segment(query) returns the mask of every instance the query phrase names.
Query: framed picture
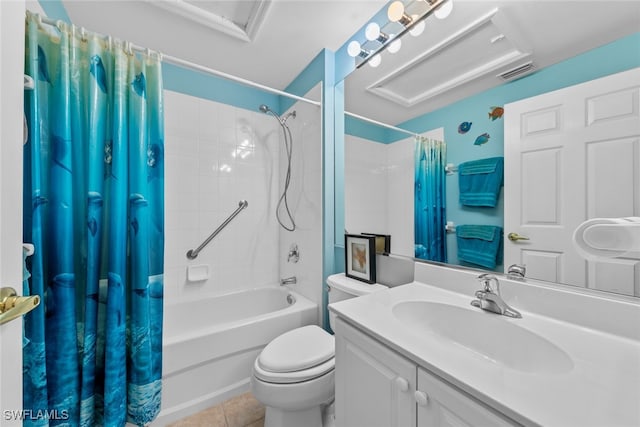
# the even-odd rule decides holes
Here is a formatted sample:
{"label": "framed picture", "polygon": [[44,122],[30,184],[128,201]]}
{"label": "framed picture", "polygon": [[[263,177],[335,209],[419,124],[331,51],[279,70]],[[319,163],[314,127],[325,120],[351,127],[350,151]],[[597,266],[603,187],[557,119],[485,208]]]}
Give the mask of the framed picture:
{"label": "framed picture", "polygon": [[387,255],[390,253],[390,241],[391,237],[390,235],[386,235],[371,233],[362,233],[363,235],[370,236],[375,236],[375,250],[376,254],[380,254]]}
{"label": "framed picture", "polygon": [[368,283],[375,283],[376,279],[375,252],[375,236],[345,234],[345,260],[346,276],[352,278]]}

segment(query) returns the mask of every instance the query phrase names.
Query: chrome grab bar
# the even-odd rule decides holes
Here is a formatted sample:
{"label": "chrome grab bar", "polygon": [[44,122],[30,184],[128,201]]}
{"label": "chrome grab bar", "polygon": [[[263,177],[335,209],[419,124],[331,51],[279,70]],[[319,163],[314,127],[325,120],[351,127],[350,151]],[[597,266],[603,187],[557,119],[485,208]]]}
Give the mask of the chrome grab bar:
{"label": "chrome grab bar", "polygon": [[244,209],[248,206],[248,202],[245,200],[239,200],[239,207],[218,227],[200,246],[195,249],[192,249],[187,252],[186,255],[188,259],[192,260],[196,258],[201,250],[208,245],[213,238],[220,232]]}

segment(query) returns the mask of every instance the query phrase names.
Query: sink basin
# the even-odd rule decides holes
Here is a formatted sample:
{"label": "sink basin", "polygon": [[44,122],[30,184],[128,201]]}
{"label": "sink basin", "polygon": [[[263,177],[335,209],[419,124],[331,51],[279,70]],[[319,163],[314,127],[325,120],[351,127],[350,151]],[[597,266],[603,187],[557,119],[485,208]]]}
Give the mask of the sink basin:
{"label": "sink basin", "polygon": [[512,320],[499,315],[479,310],[469,309],[447,304],[424,301],[409,301],[396,304],[392,309],[393,315],[409,328],[419,332],[430,332],[449,340],[478,354],[492,362],[521,372],[553,374],[568,372],[573,368],[573,361],[561,348],[539,335],[517,325],[518,320]]}

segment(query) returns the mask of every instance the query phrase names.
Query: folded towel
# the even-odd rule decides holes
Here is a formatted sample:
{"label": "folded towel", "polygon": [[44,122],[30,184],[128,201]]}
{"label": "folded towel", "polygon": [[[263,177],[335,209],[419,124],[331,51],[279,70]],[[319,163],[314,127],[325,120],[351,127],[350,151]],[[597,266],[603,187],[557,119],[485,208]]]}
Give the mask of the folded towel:
{"label": "folded towel", "polygon": [[467,162],[460,164],[458,168],[459,176],[459,200],[462,205],[471,206],[482,206],[495,207],[499,196],[500,190],[503,184],[504,166],[504,161],[503,157],[493,157]]}
{"label": "folded towel", "polygon": [[458,256],[459,260],[482,266],[491,269],[495,269],[495,266],[502,263],[502,252],[503,231],[502,227],[497,226],[477,225],[461,225],[456,227],[456,235],[458,250]]}

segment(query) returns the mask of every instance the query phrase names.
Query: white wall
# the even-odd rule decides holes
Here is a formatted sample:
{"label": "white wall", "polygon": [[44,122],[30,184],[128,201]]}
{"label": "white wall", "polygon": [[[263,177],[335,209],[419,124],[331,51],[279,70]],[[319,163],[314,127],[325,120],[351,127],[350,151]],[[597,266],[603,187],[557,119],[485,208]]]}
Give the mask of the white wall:
{"label": "white wall", "polygon": [[[415,139],[411,137],[389,144],[384,144],[346,134],[345,139],[345,228],[352,234],[364,233],[391,234],[391,253],[410,257],[414,257],[414,163]],[[444,140],[443,128],[423,133],[423,137]]]}
{"label": "white wall", "polygon": [[[280,278],[296,275],[299,283],[292,288],[320,305],[322,285],[321,266],[321,161],[320,108],[299,102],[293,107],[298,115],[287,120],[293,135],[292,177],[288,195],[289,203],[298,227],[293,234],[281,229],[276,220],[275,212],[286,172],[286,159],[282,129],[274,117],[258,111],[258,104],[255,112],[170,91],[165,91],[165,304],[174,304],[249,288],[278,285]],[[186,259],[186,252],[197,247],[236,209],[241,198],[250,204],[193,260]],[[209,278],[201,281],[188,281],[188,267],[202,266],[209,270]],[[287,263],[289,245],[297,242],[301,255],[299,264]]]}
{"label": "white wall", "polygon": [[[274,213],[278,190],[278,139],[280,127],[274,119],[258,111],[254,112],[165,90],[165,303],[169,304],[243,289],[272,285],[278,281],[278,228]],[[197,247],[236,209],[241,198],[250,204],[193,260],[186,259],[186,252]],[[187,269],[191,266],[206,266],[210,274],[209,279],[195,282],[187,281]]]}

